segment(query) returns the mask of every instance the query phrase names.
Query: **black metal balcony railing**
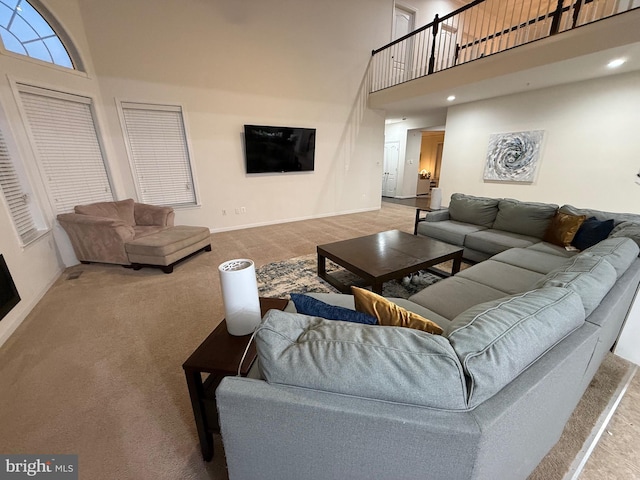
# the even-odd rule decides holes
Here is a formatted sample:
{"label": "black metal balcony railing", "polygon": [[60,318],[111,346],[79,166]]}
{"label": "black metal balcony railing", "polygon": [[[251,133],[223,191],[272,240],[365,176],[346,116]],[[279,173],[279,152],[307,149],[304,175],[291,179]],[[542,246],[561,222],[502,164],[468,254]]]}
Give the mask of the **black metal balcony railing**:
{"label": "black metal balcony railing", "polygon": [[477,0],[441,18],[436,14],[434,21],[372,52],[372,63],[370,92],[375,92],[458,65],[493,54],[636,8],[634,0],[523,0],[506,2],[498,0]]}

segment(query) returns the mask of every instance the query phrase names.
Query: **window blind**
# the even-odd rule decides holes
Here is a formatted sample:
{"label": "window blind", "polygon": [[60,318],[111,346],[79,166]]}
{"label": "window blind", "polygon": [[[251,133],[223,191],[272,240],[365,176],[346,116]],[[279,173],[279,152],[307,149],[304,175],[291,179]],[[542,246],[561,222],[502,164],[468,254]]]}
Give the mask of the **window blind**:
{"label": "window blind", "polygon": [[129,147],[129,151],[140,198],[142,202],[158,205],[176,206],[196,204],[196,196],[182,113],[182,109],[177,106],[154,105],[123,102],[122,106],[125,134]]}
{"label": "window blind", "polygon": [[95,125],[90,98],[42,89],[25,85],[19,85],[20,96],[28,121],[44,175],[51,201],[56,213],[72,212],[75,205],[104,201],[113,201],[113,195]]}
{"label": "window blind", "polygon": [[3,136],[2,132],[0,132],[0,185],[8,206],[10,214],[16,229],[23,243],[27,243],[38,235],[38,231],[31,213],[29,203],[29,199],[22,187],[20,179],[11,159],[8,148]]}

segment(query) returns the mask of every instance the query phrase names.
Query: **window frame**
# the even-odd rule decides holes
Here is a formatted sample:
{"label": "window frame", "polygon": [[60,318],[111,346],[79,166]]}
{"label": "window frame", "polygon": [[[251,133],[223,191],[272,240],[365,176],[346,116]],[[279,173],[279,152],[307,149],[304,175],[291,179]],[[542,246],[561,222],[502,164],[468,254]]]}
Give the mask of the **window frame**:
{"label": "window frame", "polygon": [[33,9],[38,13],[54,32],[65,49],[69,57],[72,64],[71,68],[60,65],[24,54],[19,53],[8,50],[4,47],[4,42],[0,40],[0,54],[22,60],[25,60],[42,66],[46,66],[63,72],[81,74],[87,77],[86,67],[84,62],[75,43],[62,25],[47,7],[39,0],[22,0],[30,4]]}
{"label": "window frame", "polygon": [[157,205],[169,206],[175,209],[199,208],[201,205],[195,165],[192,153],[193,151],[188,133],[189,129],[186,112],[183,104],[173,103],[163,103],[135,100],[128,100],[117,98],[115,100],[120,121],[123,138],[127,154],[130,169],[138,200],[145,203],[143,188],[138,177],[137,169],[131,144],[124,111],[127,108],[145,110],[155,110],[160,111],[179,112],[182,123],[182,132],[187,159],[191,177],[191,185],[192,186],[194,202],[187,204],[153,203]]}
{"label": "window frame", "polygon": [[10,206],[9,201],[4,191],[4,187],[0,185],[0,201],[4,206],[12,225],[12,228],[21,246],[26,247],[42,237],[51,231],[51,226],[46,220],[41,207],[40,199],[33,187],[33,184],[24,164],[23,158],[20,154],[16,141],[14,133],[6,117],[6,111],[0,104],[0,108],[4,111],[5,115],[0,116],[0,133],[6,149],[10,167],[11,167],[16,178],[21,193],[28,196],[29,202],[28,208],[30,220],[34,227],[31,235],[25,236],[21,234],[17,224],[17,220]]}
{"label": "window frame", "polygon": [[21,92],[32,93],[59,99],[72,101],[85,100],[79,103],[88,104],[98,145],[112,199],[108,201],[116,200],[117,196],[114,179],[106,152],[104,138],[95,104],[95,99],[92,95],[82,92],[63,91],[57,86],[47,86],[39,85],[29,81],[17,80],[11,80],[12,88],[33,155],[36,160],[37,167],[50,206],[53,222],[59,212],[55,201],[56,197],[47,178],[47,168],[39,150],[37,140],[34,134],[30,120],[22,100]]}

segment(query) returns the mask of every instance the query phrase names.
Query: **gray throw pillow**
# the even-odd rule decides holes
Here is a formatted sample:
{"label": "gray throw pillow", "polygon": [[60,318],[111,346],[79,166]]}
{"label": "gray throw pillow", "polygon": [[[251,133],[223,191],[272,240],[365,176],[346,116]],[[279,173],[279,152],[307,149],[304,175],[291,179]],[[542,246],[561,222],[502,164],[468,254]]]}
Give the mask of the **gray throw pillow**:
{"label": "gray throw pillow", "polygon": [[449,216],[451,220],[483,226],[489,228],[493,225],[498,211],[498,207],[499,199],[483,197],[477,197],[460,193],[454,193],[451,197],[449,208]]}

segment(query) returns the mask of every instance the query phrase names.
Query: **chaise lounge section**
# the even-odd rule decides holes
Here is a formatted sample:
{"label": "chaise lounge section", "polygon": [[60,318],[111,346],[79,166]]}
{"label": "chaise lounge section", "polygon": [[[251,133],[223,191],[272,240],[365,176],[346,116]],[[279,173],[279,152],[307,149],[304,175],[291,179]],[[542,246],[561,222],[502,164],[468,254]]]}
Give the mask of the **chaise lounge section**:
{"label": "chaise lounge section", "polygon": [[75,213],[59,214],[57,219],[68,235],[78,260],[83,263],[95,262],[117,264],[139,269],[145,266],[159,267],[166,273],[172,273],[174,265],[185,258],[198,252],[211,250],[210,231],[207,227],[185,226],[174,226],[175,213],[172,208],[138,203],[131,199],[121,201],[105,202],[75,206]]}
{"label": "chaise lounge section", "polygon": [[[604,239],[581,252],[571,252],[545,241],[508,249],[427,288],[407,300],[393,299],[397,304],[439,324],[445,332],[440,336],[406,328],[348,323],[297,314],[291,304],[288,312],[268,312],[256,334],[259,365],[252,378],[230,377],[223,379],[216,394],[230,479],[369,479],[455,478],[460,479],[525,479],[560,438],[562,430],[607,352],[614,346],[640,284],[640,249],[632,238],[618,236]],[[310,294],[325,303],[355,309],[352,295]]]}

